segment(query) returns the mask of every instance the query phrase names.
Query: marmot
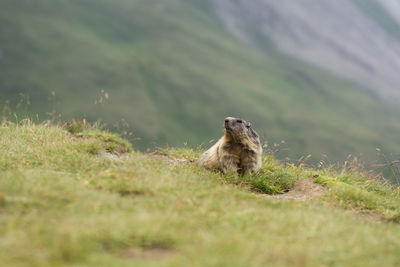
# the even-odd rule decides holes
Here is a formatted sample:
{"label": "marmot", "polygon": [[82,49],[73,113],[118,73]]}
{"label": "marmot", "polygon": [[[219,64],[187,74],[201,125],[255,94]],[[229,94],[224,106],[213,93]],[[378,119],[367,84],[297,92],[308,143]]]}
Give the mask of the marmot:
{"label": "marmot", "polygon": [[239,174],[244,175],[253,173],[259,170],[261,166],[262,149],[258,135],[251,127],[251,123],[241,119],[231,117],[227,117],[224,122],[225,133],[221,139],[209,149],[200,156],[198,165],[211,170],[219,170],[224,173],[228,173],[236,175]]}

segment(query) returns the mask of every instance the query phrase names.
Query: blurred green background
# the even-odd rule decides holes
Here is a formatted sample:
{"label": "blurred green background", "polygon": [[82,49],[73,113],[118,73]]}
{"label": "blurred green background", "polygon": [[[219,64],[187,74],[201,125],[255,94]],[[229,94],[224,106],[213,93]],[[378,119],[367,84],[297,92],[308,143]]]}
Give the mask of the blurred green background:
{"label": "blurred green background", "polygon": [[[251,24],[243,31],[252,36],[252,41],[231,32],[234,26],[228,24],[221,10],[229,10],[238,1],[164,0],[1,0],[0,7],[0,98],[3,116],[9,116],[7,106],[20,117],[27,115],[41,120],[60,114],[62,121],[78,118],[104,122],[110,128],[134,133],[129,137],[137,149],[145,150],[160,146],[209,146],[209,141],[220,137],[223,133],[222,122],[226,116],[240,117],[252,122],[256,131],[267,138],[269,146],[285,141],[280,157],[297,158],[311,153],[316,162],[325,153],[331,161],[344,160],[348,154],[362,154],[369,160],[376,158],[376,147],[388,154],[400,152],[399,134],[400,130],[400,108],[381,96],[378,87],[366,91],[363,84],[290,53],[281,50],[274,40]],[[399,40],[398,24],[377,1],[353,1],[352,7],[362,14],[394,40]],[[234,18],[250,21],[246,14]],[[250,1],[256,10],[257,1]]]}

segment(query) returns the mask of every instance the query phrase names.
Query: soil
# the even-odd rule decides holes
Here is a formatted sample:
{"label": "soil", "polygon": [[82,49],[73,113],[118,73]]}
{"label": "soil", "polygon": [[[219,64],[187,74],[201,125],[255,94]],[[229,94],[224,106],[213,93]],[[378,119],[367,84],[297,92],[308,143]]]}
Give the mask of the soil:
{"label": "soil", "polygon": [[314,178],[310,178],[301,180],[295,182],[293,188],[288,192],[283,194],[277,195],[268,195],[267,198],[271,199],[284,201],[288,200],[301,201],[305,201],[317,196],[321,196],[325,194],[329,191],[327,188],[322,186],[322,185],[314,183]]}
{"label": "soil", "polygon": [[176,251],[172,249],[160,248],[142,249],[144,248],[134,248],[133,247],[126,249],[126,251],[122,255],[126,258],[132,258],[149,259],[153,260],[162,259],[173,255],[176,254]]}

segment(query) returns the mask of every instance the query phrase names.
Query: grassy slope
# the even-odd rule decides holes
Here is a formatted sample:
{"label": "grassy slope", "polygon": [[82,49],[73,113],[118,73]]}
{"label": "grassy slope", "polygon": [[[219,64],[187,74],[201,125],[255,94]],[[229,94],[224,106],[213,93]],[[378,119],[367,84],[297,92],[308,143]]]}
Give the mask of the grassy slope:
{"label": "grassy slope", "polygon": [[[84,116],[92,120],[102,119],[110,125],[125,117],[136,137],[141,137],[142,141],[135,143],[136,147],[147,147],[154,142],[158,145],[181,145],[184,141],[194,146],[220,136],[221,120],[228,115],[244,117],[252,121],[262,136],[266,132],[270,142],[286,140],[291,150],[289,156],[298,156],[311,153],[318,159],[322,153],[327,153],[332,160],[342,159],[349,153],[362,153],[374,156],[375,147],[381,147],[384,151],[397,152],[400,148],[396,138],[399,130],[398,112],[390,109],[373,97],[364,95],[353,85],[339,80],[322,71],[278,54],[262,55],[250,51],[227,34],[213,18],[207,17],[203,11],[210,7],[196,0],[192,2],[171,0],[160,3],[144,0],[130,1],[82,0],[66,1],[56,0],[22,1],[4,0],[0,12],[0,32],[2,56],[0,60],[0,91],[3,99],[17,99],[19,91],[31,96],[31,104],[27,113],[38,112],[42,114],[53,109],[47,99],[51,91],[56,91],[57,109],[66,119]],[[110,93],[110,98],[105,105],[93,105],[94,100],[102,88]]]}
{"label": "grassy slope", "polygon": [[[111,161],[94,155],[112,143],[123,144],[118,138],[110,134],[85,132],[74,137],[61,128],[27,124],[23,125],[0,126],[0,149],[8,153],[0,153],[0,265],[7,266],[21,265],[60,266],[66,265],[83,266],[133,266],[264,266],[313,266],[329,265],[352,266],[398,266],[400,262],[400,225],[388,221],[400,221],[400,193],[350,174],[333,175],[327,171],[306,170],[292,166],[285,169],[269,157],[265,157],[261,174],[256,177],[245,177],[241,186],[228,177],[185,164],[176,164],[161,158],[134,152],[125,155],[122,161]],[[251,188],[265,191],[272,183],[277,188],[284,188],[294,181],[311,175],[320,175],[318,182],[332,187],[331,192],[321,199],[303,203],[289,202],[274,202],[252,192]],[[365,220],[351,213],[343,212],[342,203],[347,208],[382,214],[383,221]],[[173,159],[196,160],[198,152],[186,149],[164,151]],[[250,181],[264,176],[269,181],[264,188]]]}

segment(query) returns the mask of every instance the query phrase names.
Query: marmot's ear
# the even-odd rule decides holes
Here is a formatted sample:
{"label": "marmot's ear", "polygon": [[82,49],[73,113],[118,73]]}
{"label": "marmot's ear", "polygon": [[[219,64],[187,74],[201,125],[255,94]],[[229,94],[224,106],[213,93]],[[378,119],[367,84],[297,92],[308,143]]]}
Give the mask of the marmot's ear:
{"label": "marmot's ear", "polygon": [[250,122],[246,122],[246,128],[250,128],[252,126]]}

